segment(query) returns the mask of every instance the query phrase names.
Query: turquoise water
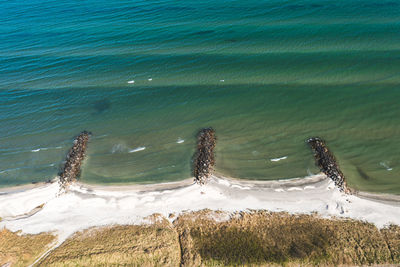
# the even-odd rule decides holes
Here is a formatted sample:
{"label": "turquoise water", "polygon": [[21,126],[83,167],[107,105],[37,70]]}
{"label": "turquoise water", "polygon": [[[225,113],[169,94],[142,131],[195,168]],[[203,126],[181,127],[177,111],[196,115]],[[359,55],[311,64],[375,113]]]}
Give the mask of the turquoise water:
{"label": "turquoise water", "polygon": [[219,173],[238,178],[270,180],[305,176],[317,172],[311,152],[304,141],[309,137],[317,135],[324,138],[336,156],[351,186],[362,190],[400,194],[400,108],[400,2],[395,1],[174,1],[97,1],[66,3],[59,1],[0,2],[0,187],[48,180],[56,175],[75,136],[84,129],[93,132],[81,178],[84,182],[113,184],[128,183],[152,183],[185,179],[191,176],[191,160],[195,146],[195,135],[200,128],[212,126],[217,130],[216,168]]}

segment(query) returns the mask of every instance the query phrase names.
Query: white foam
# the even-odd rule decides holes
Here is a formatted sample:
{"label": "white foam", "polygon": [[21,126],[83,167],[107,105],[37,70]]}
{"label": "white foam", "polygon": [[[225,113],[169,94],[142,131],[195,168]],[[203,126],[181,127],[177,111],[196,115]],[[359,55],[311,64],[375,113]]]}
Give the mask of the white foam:
{"label": "white foam", "polygon": [[288,191],[301,191],[304,190],[298,187],[291,187],[286,190]]}
{"label": "white foam", "polygon": [[113,154],[118,152],[120,153],[126,151],[127,149],[126,145],[121,143],[120,143],[113,145],[113,146],[111,150],[111,154],[112,152]]}
{"label": "white foam", "polygon": [[270,161],[275,162],[282,160],[287,159],[287,156],[285,156],[278,158],[274,158],[270,159]]}
{"label": "white foam", "polygon": [[179,139],[175,142],[179,144],[180,144],[184,142],[184,140],[180,138],[177,138]]}
{"label": "white foam", "polygon": [[146,147],[140,147],[127,151],[130,153],[132,153],[142,151],[146,149]]}
{"label": "white foam", "polygon": [[225,82],[225,80],[223,79],[221,79],[220,82]]}
{"label": "white foam", "polygon": [[387,171],[390,171],[394,169],[390,167],[389,168],[388,164],[387,164],[384,162],[380,162],[380,165],[384,167],[384,169],[385,167]]}
{"label": "white foam", "polygon": [[304,190],[311,189],[315,189],[315,186],[306,186],[305,185]]}
{"label": "white foam", "polygon": [[60,146],[56,146],[58,147],[48,147],[35,149],[31,150],[31,152],[35,152],[44,151],[51,149],[59,149],[63,148]]}
{"label": "white foam", "polygon": [[130,84],[134,84],[136,82],[133,80],[131,80],[126,83]]}
{"label": "white foam", "polygon": [[242,186],[234,184],[230,187],[235,188],[236,188],[244,190],[250,190],[251,188],[247,186]]}
{"label": "white foam", "polygon": [[226,186],[230,186],[230,184],[227,180],[221,179],[217,180],[218,183]]}
{"label": "white foam", "polygon": [[154,79],[150,78],[149,77],[148,81],[152,81]]}

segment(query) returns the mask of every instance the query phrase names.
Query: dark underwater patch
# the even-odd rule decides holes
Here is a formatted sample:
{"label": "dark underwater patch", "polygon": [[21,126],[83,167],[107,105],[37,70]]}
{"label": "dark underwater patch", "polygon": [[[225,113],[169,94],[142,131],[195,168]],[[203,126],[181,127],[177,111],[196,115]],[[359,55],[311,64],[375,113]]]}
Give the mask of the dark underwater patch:
{"label": "dark underwater patch", "polygon": [[111,108],[111,104],[110,100],[106,99],[102,99],[102,100],[97,101],[93,103],[93,107],[95,111],[95,113],[99,114],[104,112]]}
{"label": "dark underwater patch", "polygon": [[365,180],[371,180],[371,178],[368,174],[367,176],[367,173],[360,168],[358,167],[356,167],[358,174],[359,172],[360,177],[364,179]]}

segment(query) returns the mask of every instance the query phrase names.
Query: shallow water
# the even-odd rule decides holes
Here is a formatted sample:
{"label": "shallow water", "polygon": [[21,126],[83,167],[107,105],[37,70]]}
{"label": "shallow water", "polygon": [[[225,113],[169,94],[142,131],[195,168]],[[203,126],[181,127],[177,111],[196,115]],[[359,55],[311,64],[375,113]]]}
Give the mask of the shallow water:
{"label": "shallow water", "polygon": [[209,1],[176,3],[176,1],[88,1],[73,4],[53,1],[8,2],[0,4],[0,90],[0,187],[50,179],[56,174],[75,136],[84,129],[94,132],[80,179],[90,183],[150,183],[183,179],[191,176],[191,159],[195,146],[195,135],[200,128],[211,126],[216,129],[218,138],[216,151],[218,172],[231,177],[269,180],[304,176],[318,171],[305,139],[317,135],[323,137],[336,156],[351,186],[363,190],[400,194],[400,112],[398,108],[400,97],[400,45],[399,2],[392,1]]}

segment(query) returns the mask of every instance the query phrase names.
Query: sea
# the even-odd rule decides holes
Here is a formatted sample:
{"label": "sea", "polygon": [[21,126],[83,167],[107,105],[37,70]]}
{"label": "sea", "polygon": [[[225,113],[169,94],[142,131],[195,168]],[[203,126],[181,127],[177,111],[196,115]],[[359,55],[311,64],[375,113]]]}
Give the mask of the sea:
{"label": "sea", "polygon": [[188,0],[184,1],[160,0],[98,0],[70,1],[16,0],[0,2],[0,187],[47,181],[56,176],[75,137],[84,129],[92,133],[80,178],[83,183],[115,185],[138,183],[143,184],[177,181],[192,177],[192,163],[198,131],[205,127],[214,127],[217,137],[215,172],[219,174],[240,179],[271,180],[310,176],[319,172],[306,139],[316,136],[323,138],[336,157],[351,187],[359,190],[400,195],[400,0],[245,0]]}

